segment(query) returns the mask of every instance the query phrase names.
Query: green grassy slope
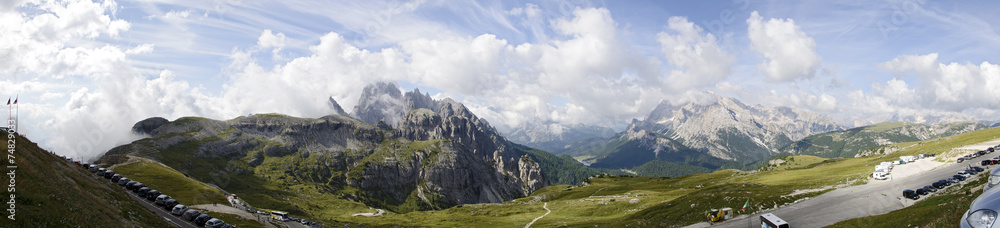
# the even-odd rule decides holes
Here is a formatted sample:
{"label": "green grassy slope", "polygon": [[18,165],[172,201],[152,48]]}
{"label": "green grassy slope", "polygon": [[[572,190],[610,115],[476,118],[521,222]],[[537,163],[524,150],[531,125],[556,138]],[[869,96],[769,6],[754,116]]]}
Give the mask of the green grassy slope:
{"label": "green grassy slope", "polygon": [[[784,147],[781,151],[788,153],[813,155],[826,158],[854,157],[859,151],[883,145],[887,142],[898,143],[920,141],[923,133],[932,138],[944,137],[954,135],[969,127],[980,128],[985,128],[985,125],[969,122],[960,122],[927,126],[913,123],[895,122],[885,122],[838,132],[831,132],[810,136]],[[930,129],[939,129],[934,132]]]}
{"label": "green grassy slope", "polygon": [[[7,227],[170,227],[173,226],[128,197],[122,188],[78,166],[40,148],[34,143],[23,137],[18,136],[15,143],[16,184],[14,193],[16,202],[16,220],[11,221],[4,217],[0,226]],[[7,148],[8,144],[7,140],[3,140],[2,147]],[[9,200],[5,191],[4,203]],[[9,177],[5,177],[3,181],[8,182]],[[7,134],[3,132],[2,136],[6,139]]]}

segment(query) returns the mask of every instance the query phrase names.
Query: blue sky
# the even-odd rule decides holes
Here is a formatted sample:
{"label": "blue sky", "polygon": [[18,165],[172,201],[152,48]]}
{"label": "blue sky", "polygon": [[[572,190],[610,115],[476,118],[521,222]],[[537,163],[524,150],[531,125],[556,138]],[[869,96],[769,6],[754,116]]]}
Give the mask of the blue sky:
{"label": "blue sky", "polygon": [[449,97],[462,102],[501,130],[540,123],[587,124],[621,127],[633,118],[642,118],[659,103],[707,102],[711,93],[736,97],[746,103],[799,108],[827,115],[848,127],[898,118],[927,123],[943,120],[995,120],[1000,107],[1000,38],[996,3],[988,1],[935,2],[923,0],[790,2],[786,1],[390,1],[168,1],[21,0],[0,2],[0,57],[7,63],[0,67],[0,95],[21,96],[21,132],[59,153],[89,159],[114,146],[137,138],[127,132],[134,122],[156,115],[170,119],[187,116],[227,119],[252,113],[283,113],[295,116],[317,117],[333,113],[326,100],[332,97],[350,112],[364,85],[377,81],[395,81],[405,90],[418,88],[438,98]]}

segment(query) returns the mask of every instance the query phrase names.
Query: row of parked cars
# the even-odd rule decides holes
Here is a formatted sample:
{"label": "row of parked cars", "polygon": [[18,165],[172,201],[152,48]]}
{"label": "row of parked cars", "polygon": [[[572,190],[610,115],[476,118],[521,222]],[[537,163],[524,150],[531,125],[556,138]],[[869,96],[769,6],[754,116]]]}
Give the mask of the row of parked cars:
{"label": "row of parked cars", "polygon": [[[975,152],[964,156],[957,159],[957,163],[961,163],[964,161],[979,157],[991,153],[995,152],[996,150],[1000,150],[1000,145],[994,147],[990,147],[987,149]],[[997,160],[998,159],[993,159],[993,161],[988,160],[984,161],[983,160],[983,165],[986,165],[987,161],[991,161],[988,163],[997,164],[997,163],[993,162]]]}
{"label": "row of parked cars", "polygon": [[[963,228],[996,227],[1000,227],[1000,224],[997,224],[998,211],[1000,211],[1000,197],[1000,188],[996,187],[1000,185],[1000,169],[994,168],[991,172],[986,185],[983,189],[984,192],[980,195],[970,204],[970,208],[964,213],[959,225]],[[1000,149],[1000,145],[984,150],[991,152]],[[1000,160],[1000,156],[993,158],[993,160]]]}
{"label": "row of parked cars", "polygon": [[[197,226],[217,228],[230,228],[235,226],[227,224],[223,221],[206,214],[202,214],[200,211],[190,208],[160,191],[152,189],[140,182],[132,180],[105,168],[79,161],[72,161],[98,176],[108,179],[110,182],[115,183],[134,193],[141,198],[154,202],[155,205],[159,206],[168,211],[173,215],[178,216],[183,220],[191,222]],[[63,157],[71,162],[72,158]]]}
{"label": "row of parked cars", "polygon": [[950,177],[936,181],[928,185],[921,187],[915,188],[914,190],[908,189],[903,191],[903,196],[910,199],[915,200],[919,199],[921,195],[926,195],[933,192],[943,189],[953,184],[956,184],[967,179],[967,177],[978,174],[979,173],[985,171],[985,168],[976,166],[970,166],[970,168],[962,171],[960,171],[956,174]]}

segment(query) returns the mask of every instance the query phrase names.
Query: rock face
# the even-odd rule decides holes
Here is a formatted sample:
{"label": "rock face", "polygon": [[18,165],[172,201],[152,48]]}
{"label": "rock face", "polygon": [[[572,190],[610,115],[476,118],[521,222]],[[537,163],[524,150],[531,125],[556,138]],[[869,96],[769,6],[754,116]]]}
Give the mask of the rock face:
{"label": "rock face", "polygon": [[333,114],[340,115],[349,115],[339,104],[333,97],[330,97],[329,100],[330,105],[334,112]]}
{"label": "rock face", "polygon": [[[291,117],[277,114],[261,114],[222,121],[188,117],[164,124],[152,131],[152,137],[112,149],[101,160],[109,165],[120,161],[122,155],[140,156],[160,161],[197,179],[226,188],[244,187],[227,180],[234,178],[259,178],[271,182],[306,184],[344,198],[399,212],[444,208],[460,204],[501,202],[525,196],[550,183],[537,162],[517,149],[485,121],[475,116],[463,105],[448,99],[437,101],[416,91],[400,96],[394,84],[382,83],[367,87],[353,114],[370,122],[366,123],[343,115],[332,115],[315,119]],[[208,160],[217,162],[199,163],[191,160]]]}
{"label": "rock face", "polygon": [[380,121],[382,121],[390,126],[397,126],[407,112],[416,109],[422,109],[438,110],[441,105],[427,94],[421,94],[419,89],[403,94],[398,88],[397,84],[386,82],[379,82],[365,87],[357,105],[351,114],[355,118],[364,122],[372,124],[376,124]]}
{"label": "rock face", "polygon": [[715,102],[708,104],[689,104],[677,107],[662,102],[645,120],[633,123],[637,129],[647,129],[680,141],[686,146],[704,152],[721,159],[738,161],[764,159],[792,142],[814,134],[840,130],[843,129],[829,118],[822,115],[785,107],[769,107],[757,105],[747,105],[733,98],[715,95]]}
{"label": "rock face", "polygon": [[699,166],[711,169],[721,168],[724,163],[746,164],[766,159],[794,141],[818,133],[841,130],[841,127],[825,116],[800,110],[784,107],[769,107],[757,105],[747,105],[733,98],[715,95],[713,101],[706,104],[690,103],[680,106],[674,106],[664,102],[659,105],[643,120],[634,120],[627,130],[619,134],[604,146],[596,147],[585,153],[596,155],[591,161],[596,165],[624,168],[634,165],[644,164],[652,159]]}
{"label": "rock face", "polygon": [[136,123],[132,128],[132,132],[143,134],[152,134],[152,131],[161,126],[169,122],[170,121],[166,119],[161,117],[153,117],[146,119]]}

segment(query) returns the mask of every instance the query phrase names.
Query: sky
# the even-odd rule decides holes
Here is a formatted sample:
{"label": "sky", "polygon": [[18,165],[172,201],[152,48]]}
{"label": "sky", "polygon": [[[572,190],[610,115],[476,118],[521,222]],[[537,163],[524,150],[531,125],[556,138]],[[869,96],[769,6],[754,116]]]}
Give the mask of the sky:
{"label": "sky", "polygon": [[255,113],[280,113],[301,117],[318,117],[334,113],[327,99],[332,98],[350,112],[365,85],[379,81],[395,82],[404,90],[419,89],[437,98],[454,98],[500,130],[535,124],[581,124],[622,127],[634,118],[641,119],[662,102],[676,105],[704,101],[713,94],[735,97],[748,104],[792,107],[826,115],[844,126],[857,126],[889,120],[892,116],[996,121],[1000,105],[1000,47],[998,3],[990,1],[865,0],[851,1],[590,1],[564,0],[522,1],[249,1],[231,0],[179,1],[6,0],[0,3],[0,95],[18,98],[19,132],[58,154],[91,160],[111,148],[139,138],[128,131],[135,122],[155,116],[172,120],[189,115],[224,120]]}

